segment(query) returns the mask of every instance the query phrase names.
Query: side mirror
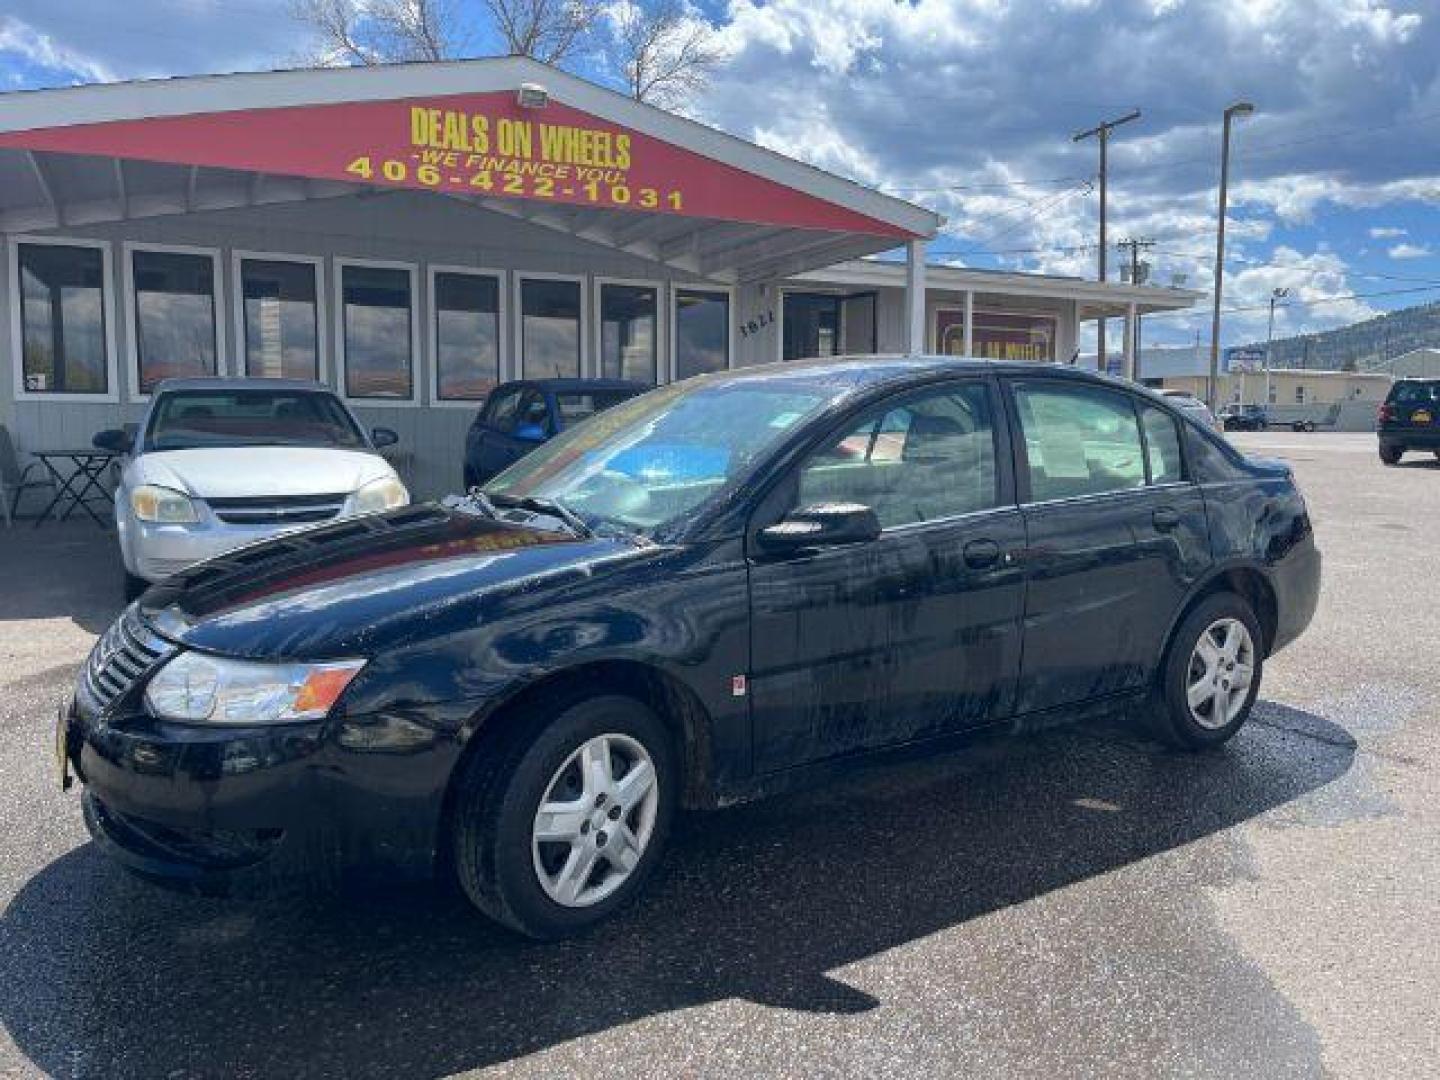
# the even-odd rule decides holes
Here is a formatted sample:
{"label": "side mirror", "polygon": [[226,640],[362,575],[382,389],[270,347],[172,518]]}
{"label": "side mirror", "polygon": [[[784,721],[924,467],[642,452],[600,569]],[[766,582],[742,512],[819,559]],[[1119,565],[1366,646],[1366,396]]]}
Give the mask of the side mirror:
{"label": "side mirror", "polygon": [[545,430],[541,425],[533,423],[522,423],[513,430],[512,436],[519,441],[538,443],[544,442],[546,438]]}
{"label": "side mirror", "polygon": [[99,432],[92,437],[92,445],[99,449],[118,454],[128,453],[132,449],[133,441],[133,436],[125,430],[119,429],[108,429]]}
{"label": "side mirror", "polygon": [[809,506],[795,511],[782,521],[761,530],[758,535],[759,544],[765,551],[773,553],[791,552],[814,547],[863,543],[877,539],[881,533],[881,525],[873,509],[867,506],[851,503],[829,503]]}
{"label": "side mirror", "polygon": [[374,427],[371,432],[372,442],[377,449],[397,444],[399,440],[398,434],[392,429],[384,427]]}

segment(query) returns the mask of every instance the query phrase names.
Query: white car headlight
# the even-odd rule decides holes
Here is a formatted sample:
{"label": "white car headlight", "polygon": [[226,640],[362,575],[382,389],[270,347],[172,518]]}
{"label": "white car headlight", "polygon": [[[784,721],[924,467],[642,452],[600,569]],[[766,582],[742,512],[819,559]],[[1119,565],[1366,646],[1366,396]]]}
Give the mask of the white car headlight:
{"label": "white car headlight", "polygon": [[358,660],[315,663],[267,663],[227,659],[184,651],[163,666],[147,685],[145,703],[152,716],[173,721],[222,725],[261,725],[323,718],[366,661]]}
{"label": "white car headlight", "polygon": [[356,513],[372,513],[404,506],[409,503],[410,497],[404,485],[396,477],[383,477],[361,486],[353,495],[353,508]]}
{"label": "white car headlight", "polygon": [[145,522],[160,523],[194,523],[198,521],[198,514],[192,500],[182,492],[169,488],[156,485],[141,485],[130,492],[130,505],[137,518]]}

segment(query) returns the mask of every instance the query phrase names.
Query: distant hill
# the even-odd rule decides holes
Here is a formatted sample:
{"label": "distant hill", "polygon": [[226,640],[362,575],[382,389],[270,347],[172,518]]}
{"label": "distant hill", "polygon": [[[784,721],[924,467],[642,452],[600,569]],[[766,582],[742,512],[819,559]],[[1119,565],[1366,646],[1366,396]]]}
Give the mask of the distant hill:
{"label": "distant hill", "polygon": [[[1320,333],[1275,339],[1271,347],[1271,366],[1276,367],[1303,367],[1315,369],[1366,370],[1380,365],[1384,360],[1420,347],[1440,347],[1440,301],[1398,310],[1362,322]],[[1252,343],[1252,347],[1264,349],[1264,340]]]}

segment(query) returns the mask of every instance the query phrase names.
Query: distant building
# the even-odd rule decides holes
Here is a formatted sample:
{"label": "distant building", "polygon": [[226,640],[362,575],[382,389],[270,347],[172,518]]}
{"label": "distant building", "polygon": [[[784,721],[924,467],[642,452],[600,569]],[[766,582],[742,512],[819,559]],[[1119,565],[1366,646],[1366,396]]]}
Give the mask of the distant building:
{"label": "distant building", "polygon": [[[1341,430],[1361,431],[1373,429],[1375,409],[1385,397],[1392,382],[1390,375],[1384,373],[1285,368],[1270,370],[1268,383],[1264,372],[1239,372],[1220,374],[1217,383],[1217,408],[1230,404],[1266,404],[1273,420],[1282,423],[1298,419],[1323,419],[1338,404],[1335,426]],[[1164,377],[1159,383],[1166,389],[1181,389],[1203,399],[1206,392],[1206,375],[1196,374]]]}
{"label": "distant building", "polygon": [[1440,348],[1419,348],[1404,353],[1389,360],[1373,369],[1395,378],[1413,378],[1440,377]]}

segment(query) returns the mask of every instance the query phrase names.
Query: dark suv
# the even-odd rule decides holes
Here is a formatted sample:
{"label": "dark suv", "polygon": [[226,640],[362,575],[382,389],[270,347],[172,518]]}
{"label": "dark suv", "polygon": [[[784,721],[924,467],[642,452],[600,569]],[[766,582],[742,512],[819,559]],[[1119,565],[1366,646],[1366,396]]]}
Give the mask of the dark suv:
{"label": "dark suv", "polygon": [[1377,412],[1377,426],[1380,460],[1387,465],[1396,465],[1406,451],[1430,450],[1440,459],[1440,379],[1402,379],[1394,383],[1386,399]]}
{"label": "dark suv", "polygon": [[56,731],[60,775],[80,774],[86,822],[99,845],[143,876],[207,887],[242,878],[269,880],[288,862],[314,874],[349,859],[444,868],[481,910],[531,936],[554,937],[598,921],[637,893],[658,863],[677,808],[722,806],[828,776],[840,765],[902,746],[926,752],[983,731],[1014,731],[1135,707],[1165,740],[1192,751],[1219,746],[1241,729],[1256,699],[1266,659],[1305,630],[1318,600],[1320,564],[1305,503],[1284,463],[1245,457],[1156,394],[1068,367],[907,357],[836,359],[718,373],[664,386],[561,433],[464,500],[356,517],[244,548],[166,580],[125,612],[92,652]]}

